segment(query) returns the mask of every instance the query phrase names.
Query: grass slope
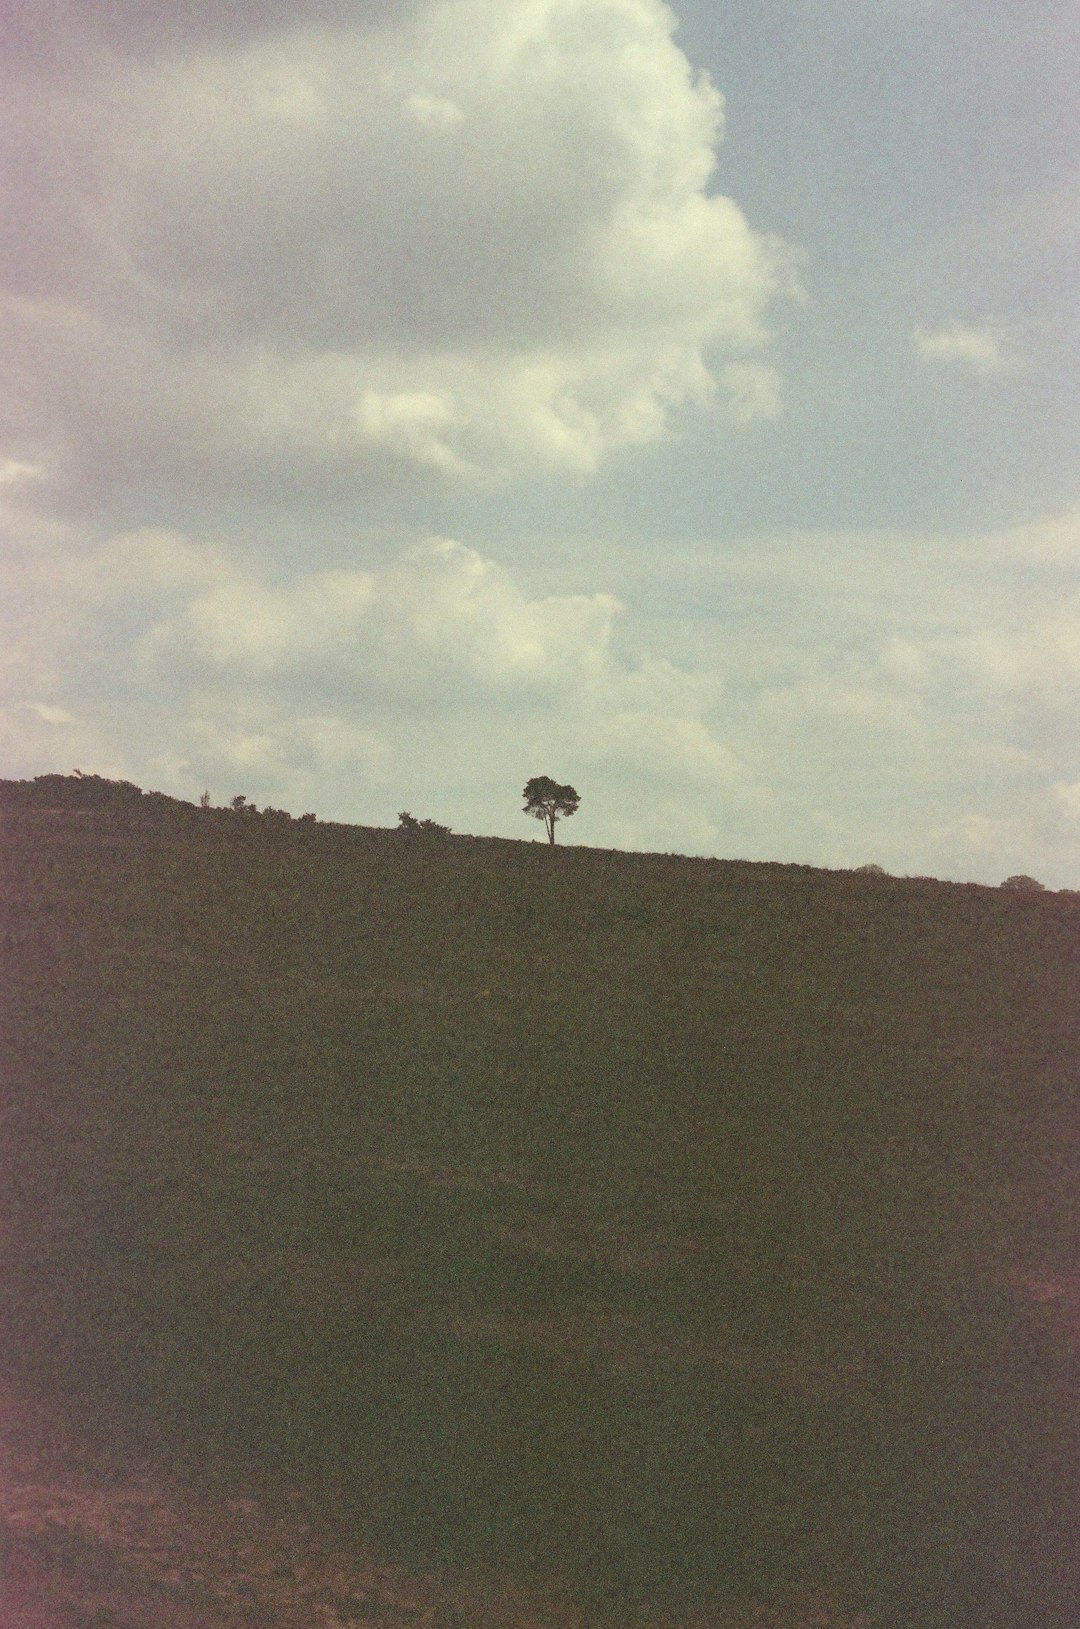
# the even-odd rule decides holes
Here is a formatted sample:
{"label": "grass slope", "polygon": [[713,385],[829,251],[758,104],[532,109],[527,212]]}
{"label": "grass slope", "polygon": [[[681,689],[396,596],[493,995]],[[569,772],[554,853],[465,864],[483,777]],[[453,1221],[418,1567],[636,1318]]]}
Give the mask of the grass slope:
{"label": "grass slope", "polygon": [[1052,1629],[1076,1622],[1077,1112],[1080,903],[1067,896],[480,839],[411,842],[389,832],[255,819],[162,804],[113,812],[8,808],[2,817],[2,1360],[7,1371],[201,1478],[308,1488],[345,1530],[416,1566],[484,1564],[521,1583],[561,1580],[594,1615],[627,1624],[638,1610],[707,1611],[812,1586],[880,1625]]}

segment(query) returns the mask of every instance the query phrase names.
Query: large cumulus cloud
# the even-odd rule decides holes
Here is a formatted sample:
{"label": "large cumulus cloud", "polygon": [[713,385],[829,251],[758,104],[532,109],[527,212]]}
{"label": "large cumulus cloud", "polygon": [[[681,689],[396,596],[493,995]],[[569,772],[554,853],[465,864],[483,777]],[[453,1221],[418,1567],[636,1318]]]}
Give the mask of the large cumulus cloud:
{"label": "large cumulus cloud", "polygon": [[672,15],[659,0],[422,0],[374,7],[154,8],[155,27],[142,7],[76,8],[55,1],[37,16],[36,40],[66,41],[66,53],[11,53],[0,123],[6,245],[0,265],[0,339],[7,362],[1,406],[8,453],[95,492],[142,477],[163,486],[192,479],[276,490],[293,479],[311,494],[427,473],[474,480],[519,470],[593,471],[610,452],[659,437],[682,404],[707,402],[728,378],[738,419],[755,410],[745,374],[716,365],[753,354],[767,338],[771,303],[792,282],[786,251],[753,230],[735,202],[713,189],[722,100],[675,46]]}

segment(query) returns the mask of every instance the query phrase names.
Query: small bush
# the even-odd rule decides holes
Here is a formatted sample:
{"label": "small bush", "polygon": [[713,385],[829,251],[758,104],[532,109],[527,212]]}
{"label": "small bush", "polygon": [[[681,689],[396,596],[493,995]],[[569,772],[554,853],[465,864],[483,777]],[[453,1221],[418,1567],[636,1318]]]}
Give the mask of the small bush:
{"label": "small bush", "polygon": [[1018,891],[1044,891],[1046,886],[1036,879],[1026,874],[1016,874],[1007,878],[1000,884],[1001,888]]}
{"label": "small bush", "polygon": [[417,820],[407,811],[401,811],[398,816],[399,822],[397,829],[398,833],[410,837],[423,836],[441,838],[448,837],[451,833],[451,829],[430,819]]}

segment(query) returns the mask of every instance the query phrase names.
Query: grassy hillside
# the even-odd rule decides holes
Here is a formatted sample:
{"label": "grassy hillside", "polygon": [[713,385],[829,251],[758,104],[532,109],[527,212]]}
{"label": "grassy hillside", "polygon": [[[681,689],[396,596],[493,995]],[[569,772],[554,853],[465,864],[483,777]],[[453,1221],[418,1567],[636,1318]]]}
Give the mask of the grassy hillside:
{"label": "grassy hillside", "polygon": [[463,838],[409,841],[394,833],[193,810],[161,800],[120,810],[9,806],[2,815],[2,1362],[8,1372],[198,1477],[310,1489],[341,1527],[420,1567],[483,1564],[519,1582],[563,1580],[594,1617],[632,1624],[645,1605],[721,1623],[725,1605],[817,1587],[876,1625],[1055,1629],[1080,1613],[1074,1549],[1077,1448],[1080,902],[1072,897],[756,865]]}

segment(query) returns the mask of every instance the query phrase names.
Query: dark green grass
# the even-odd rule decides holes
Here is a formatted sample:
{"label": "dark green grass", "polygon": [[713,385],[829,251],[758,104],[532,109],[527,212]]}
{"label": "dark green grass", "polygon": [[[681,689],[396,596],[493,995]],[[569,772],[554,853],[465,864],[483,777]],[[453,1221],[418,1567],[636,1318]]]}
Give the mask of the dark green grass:
{"label": "dark green grass", "polygon": [[1039,1274],[1064,1286],[1077,1268],[1080,910],[1071,898],[740,864],[464,839],[419,845],[360,828],[279,826],[177,808],[155,815],[5,816],[2,946],[4,1362],[93,1421],[199,1476],[305,1483],[339,1522],[416,1563],[489,1564],[526,1579],[561,1577],[621,1621],[641,1601],[683,1606],[819,1584],[888,1625],[1051,1629],[1075,1621],[1076,1366],[1064,1291],[1036,1301],[1022,1287]]}

